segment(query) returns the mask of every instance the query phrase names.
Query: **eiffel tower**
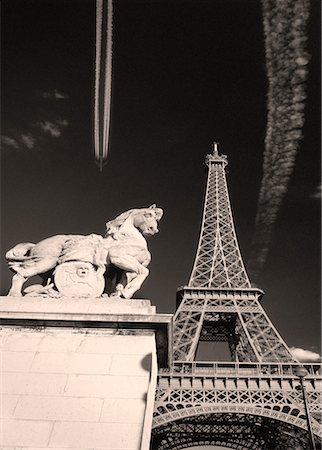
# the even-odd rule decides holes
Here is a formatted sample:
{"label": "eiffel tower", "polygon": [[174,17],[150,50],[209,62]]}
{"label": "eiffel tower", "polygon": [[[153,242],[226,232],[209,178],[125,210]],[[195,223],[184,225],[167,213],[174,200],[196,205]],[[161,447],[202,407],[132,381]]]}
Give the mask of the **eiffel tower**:
{"label": "eiffel tower", "polygon": [[[304,364],[304,368],[295,358],[261,306],[263,291],[251,285],[241,256],[234,225],[227,186],[225,170],[227,157],[218,153],[218,144],[214,142],[213,153],[206,158],[208,173],[204,209],[199,243],[194,264],[188,286],[177,289],[177,309],[174,319],[174,362],[170,370],[160,370],[157,383],[151,450],[175,450],[198,446],[222,446],[239,450],[250,449],[254,450],[281,449],[297,450],[321,448],[321,382],[321,364]],[[202,341],[213,343],[225,342],[229,350],[230,362],[195,361],[198,347]],[[299,375],[299,368],[304,371],[305,377]]]}

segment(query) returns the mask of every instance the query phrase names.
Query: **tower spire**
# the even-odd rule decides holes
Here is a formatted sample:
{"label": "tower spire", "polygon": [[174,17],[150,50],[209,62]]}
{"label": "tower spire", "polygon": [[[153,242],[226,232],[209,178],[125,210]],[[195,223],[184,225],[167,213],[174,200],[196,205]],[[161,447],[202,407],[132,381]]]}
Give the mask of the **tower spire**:
{"label": "tower spire", "polygon": [[214,141],[213,144],[213,156],[218,156],[218,153],[219,143],[218,143]]}
{"label": "tower spire", "polygon": [[208,172],[207,183],[202,222],[199,243],[189,283],[188,285],[192,287],[211,287],[220,288],[225,287],[242,288],[251,286],[243,262],[239,248],[231,210],[225,172],[225,167],[228,163],[226,155],[219,155],[218,149],[220,144],[213,142],[213,153],[206,156],[206,163],[208,167]]}

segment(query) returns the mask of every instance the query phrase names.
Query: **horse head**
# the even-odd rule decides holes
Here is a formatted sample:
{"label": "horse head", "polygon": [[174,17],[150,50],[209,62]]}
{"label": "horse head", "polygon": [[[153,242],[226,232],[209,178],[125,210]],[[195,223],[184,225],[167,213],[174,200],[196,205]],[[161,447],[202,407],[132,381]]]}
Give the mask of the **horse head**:
{"label": "horse head", "polygon": [[125,223],[130,221],[133,225],[135,227],[145,236],[153,235],[158,233],[158,222],[161,218],[163,214],[163,209],[157,208],[155,203],[148,208],[132,209],[122,214],[106,224],[106,236],[112,236],[118,231],[120,231],[121,227],[124,228]]}
{"label": "horse head", "polygon": [[134,216],[133,221],[133,225],[145,236],[149,236],[158,233],[158,222],[161,218],[163,214],[163,210],[159,208],[158,209],[155,204],[147,208],[141,209],[139,213]]}

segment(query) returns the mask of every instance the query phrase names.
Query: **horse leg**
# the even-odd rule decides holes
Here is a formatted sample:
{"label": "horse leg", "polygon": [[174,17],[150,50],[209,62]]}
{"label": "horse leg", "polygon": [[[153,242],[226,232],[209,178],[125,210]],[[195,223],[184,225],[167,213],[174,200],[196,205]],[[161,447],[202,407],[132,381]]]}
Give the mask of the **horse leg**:
{"label": "horse leg", "polygon": [[8,296],[22,296],[22,289],[24,282],[33,276],[42,274],[54,268],[57,262],[57,257],[50,257],[31,264],[33,265],[25,263],[25,267],[21,266],[14,269],[16,272],[12,279],[12,285],[8,294]]}
{"label": "horse leg", "polygon": [[119,296],[124,289],[124,288],[128,283],[130,278],[130,274],[132,274],[132,279],[133,277],[133,273],[135,277],[135,273],[125,272],[123,269],[121,275],[117,276],[116,274],[113,281],[114,291],[111,295],[114,296]]}
{"label": "horse leg", "polygon": [[[131,298],[134,293],[140,288],[143,282],[149,274],[149,270],[137,261],[134,257],[127,255],[117,255],[117,251],[109,254],[110,262],[126,272],[128,284],[124,288],[119,290],[119,291],[124,298]],[[122,280],[124,283],[124,276]]]}
{"label": "horse leg", "polygon": [[[139,290],[142,285],[144,281],[147,277],[149,273],[149,271],[146,267],[142,266],[142,272],[134,277],[132,279],[125,287],[122,292],[122,296],[127,299],[131,298],[137,290]],[[131,272],[130,276],[134,275]]]}
{"label": "horse leg", "polygon": [[25,277],[18,273],[16,273],[13,277],[11,287],[8,293],[8,296],[13,296],[15,297],[22,296],[21,290],[22,292],[22,287],[25,281],[27,281],[28,277]]}
{"label": "horse leg", "polygon": [[124,270],[118,282],[115,286],[115,292],[111,295],[114,296],[118,296],[123,295],[123,294],[125,287],[129,285],[133,279],[134,279],[138,276],[136,272],[126,272]]}

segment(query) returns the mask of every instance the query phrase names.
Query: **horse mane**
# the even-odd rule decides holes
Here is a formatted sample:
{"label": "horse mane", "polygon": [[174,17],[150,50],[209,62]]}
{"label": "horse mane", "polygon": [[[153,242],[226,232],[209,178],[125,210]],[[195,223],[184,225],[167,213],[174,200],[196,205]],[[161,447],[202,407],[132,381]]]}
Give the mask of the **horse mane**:
{"label": "horse mane", "polygon": [[106,237],[109,236],[113,236],[120,228],[130,215],[139,211],[139,209],[131,209],[121,214],[114,219],[106,223]]}
{"label": "horse mane", "polygon": [[154,212],[155,216],[158,221],[160,220],[163,214],[163,213],[162,209],[156,207],[155,203],[154,205],[150,206],[149,208],[131,209],[121,214],[114,219],[106,223],[106,232],[105,237],[112,236],[117,232],[118,232],[120,228],[127,219],[132,215],[141,212],[141,213],[148,212]]}

